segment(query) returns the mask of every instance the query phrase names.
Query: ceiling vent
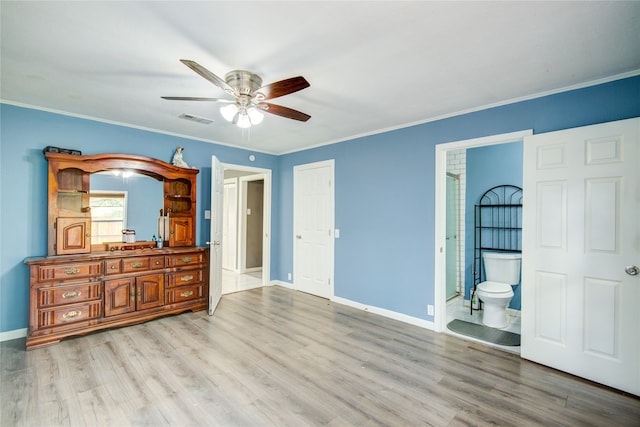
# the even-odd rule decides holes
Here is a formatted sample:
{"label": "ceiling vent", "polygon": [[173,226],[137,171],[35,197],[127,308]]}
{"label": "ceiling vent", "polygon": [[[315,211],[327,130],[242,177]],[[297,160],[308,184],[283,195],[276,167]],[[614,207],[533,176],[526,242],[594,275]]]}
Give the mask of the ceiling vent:
{"label": "ceiling vent", "polygon": [[179,118],[199,123],[204,124],[209,124],[213,122],[213,120],[211,119],[206,118],[197,116],[190,114],[184,113],[177,117],[179,117]]}

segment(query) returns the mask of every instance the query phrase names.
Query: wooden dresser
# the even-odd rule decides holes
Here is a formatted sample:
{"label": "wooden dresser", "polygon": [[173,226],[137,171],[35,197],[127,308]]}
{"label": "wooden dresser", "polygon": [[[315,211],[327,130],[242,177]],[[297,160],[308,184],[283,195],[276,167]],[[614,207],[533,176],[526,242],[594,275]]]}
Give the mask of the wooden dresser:
{"label": "wooden dresser", "polygon": [[[48,162],[48,237],[47,256],[29,258],[24,261],[30,270],[30,315],[27,349],[56,342],[67,336],[80,335],[97,330],[142,322],[164,315],[206,309],[208,305],[209,287],[209,249],[195,246],[196,234],[196,181],[197,169],[183,168],[149,157],[116,153],[85,155],[65,154],[52,147],[47,147],[44,154]],[[144,175],[162,183],[161,200],[158,209],[164,212],[162,221],[156,216],[144,218],[144,222],[163,225],[161,245],[156,242],[109,242],[92,238],[91,174],[107,172],[122,175],[126,173]]]}
{"label": "wooden dresser", "polygon": [[208,302],[208,248],[188,247],[106,252],[79,255],[36,257],[25,260],[30,269],[30,326],[27,341],[27,349],[55,342],[68,336],[85,334],[96,330],[139,323],[167,314],[206,309]]}

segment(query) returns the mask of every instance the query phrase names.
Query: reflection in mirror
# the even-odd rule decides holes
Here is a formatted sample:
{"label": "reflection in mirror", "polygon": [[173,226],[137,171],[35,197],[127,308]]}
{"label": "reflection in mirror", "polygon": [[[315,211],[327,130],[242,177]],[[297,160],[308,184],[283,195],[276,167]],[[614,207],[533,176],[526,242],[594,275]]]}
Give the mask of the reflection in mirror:
{"label": "reflection in mirror", "polygon": [[[157,234],[157,221],[159,212],[163,207],[163,183],[147,176],[135,173],[116,176],[112,171],[92,174],[90,187],[92,203],[104,205],[115,205],[110,208],[104,208],[92,207],[92,223],[94,215],[97,221],[103,223],[101,231],[94,228],[92,235],[92,244],[102,243],[108,241],[122,242],[122,229],[131,229],[136,231],[136,241],[151,241],[153,235]],[[94,193],[97,196],[103,194],[112,194],[112,200],[104,201],[93,200]],[[113,221],[110,231],[105,230],[110,227],[105,224],[105,216],[111,216]],[[118,236],[113,236],[115,228],[121,228],[117,232]],[[110,236],[101,238],[98,236],[106,234]],[[94,232],[97,235],[95,241],[93,237]],[[122,204],[122,208],[118,208],[118,204]],[[123,217],[120,221],[117,216]]]}

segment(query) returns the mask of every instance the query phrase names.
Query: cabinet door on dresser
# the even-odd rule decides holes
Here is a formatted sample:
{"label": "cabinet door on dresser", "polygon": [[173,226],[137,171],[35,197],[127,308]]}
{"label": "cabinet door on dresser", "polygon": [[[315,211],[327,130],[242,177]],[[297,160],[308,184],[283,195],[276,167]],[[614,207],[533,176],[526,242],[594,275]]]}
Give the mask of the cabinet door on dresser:
{"label": "cabinet door on dresser", "polygon": [[192,222],[191,218],[183,217],[172,217],[170,220],[170,228],[169,245],[172,247],[178,247],[191,246],[195,243],[192,234]]}
{"label": "cabinet door on dresser", "polygon": [[58,217],[56,221],[56,253],[62,255],[86,253],[90,252],[91,236],[91,218],[68,218]]}
{"label": "cabinet door on dresser", "polygon": [[135,311],[136,307],[135,278],[129,277],[125,278],[110,280],[106,280],[104,283],[104,313],[105,317],[123,314]]}
{"label": "cabinet door on dresser", "polygon": [[136,309],[139,310],[163,306],[165,302],[164,293],[164,274],[162,273],[141,276],[135,277],[136,287]]}
{"label": "cabinet door on dresser", "polygon": [[110,280],[106,280],[104,284],[105,300],[105,317],[113,316],[151,308],[163,306],[165,301],[164,292],[164,273],[158,273]]}

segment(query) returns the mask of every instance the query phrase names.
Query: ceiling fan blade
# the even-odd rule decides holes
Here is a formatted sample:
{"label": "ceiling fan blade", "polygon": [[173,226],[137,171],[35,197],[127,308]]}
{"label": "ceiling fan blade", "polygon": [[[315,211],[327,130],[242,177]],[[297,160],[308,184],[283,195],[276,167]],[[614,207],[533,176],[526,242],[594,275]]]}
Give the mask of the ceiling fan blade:
{"label": "ceiling fan blade", "polygon": [[190,60],[183,59],[179,60],[198,74],[204,78],[222,89],[229,94],[236,95],[236,91],[224,80],[211,72],[207,69],[194,61]]}
{"label": "ceiling fan blade", "polygon": [[278,115],[283,117],[300,121],[306,122],[311,116],[296,110],[286,107],[274,104],[262,102],[256,105],[264,111],[273,114]]}
{"label": "ceiling fan blade", "polygon": [[171,96],[162,96],[161,99],[171,100],[194,101],[208,101],[228,103],[234,103],[235,101],[236,100],[222,99],[218,98],[198,97],[193,97]]}
{"label": "ceiling fan blade", "polygon": [[259,92],[263,94],[265,100],[277,98],[309,87],[310,85],[305,78],[301,76],[297,76],[266,85],[260,88]]}

